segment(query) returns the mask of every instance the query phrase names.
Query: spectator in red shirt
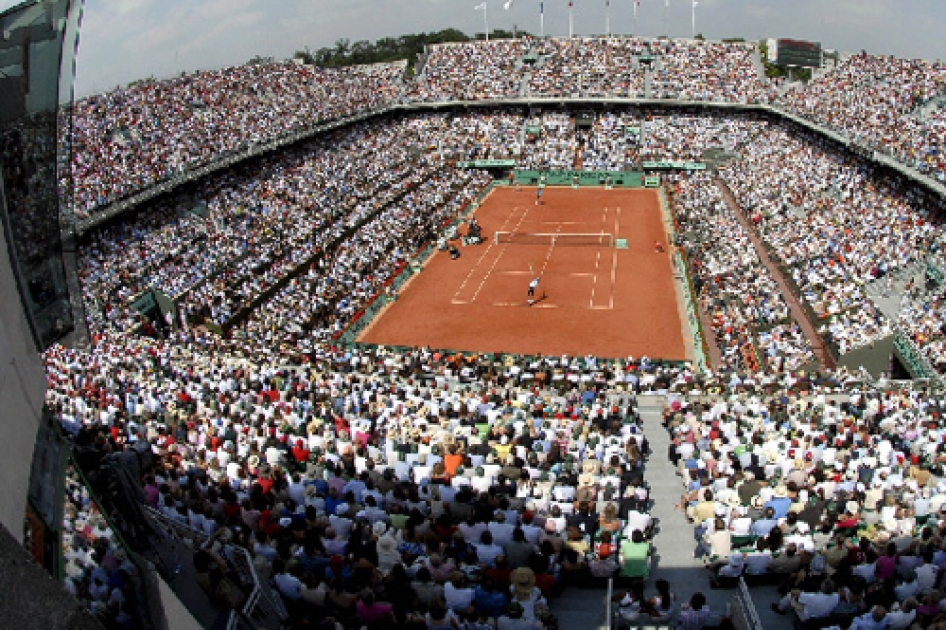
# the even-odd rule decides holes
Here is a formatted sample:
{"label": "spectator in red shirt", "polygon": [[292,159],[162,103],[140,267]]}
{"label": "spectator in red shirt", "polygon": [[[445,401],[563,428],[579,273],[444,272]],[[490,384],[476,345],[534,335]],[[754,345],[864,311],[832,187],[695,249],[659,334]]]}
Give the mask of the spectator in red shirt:
{"label": "spectator in red shirt", "polygon": [[303,439],[297,439],[293,448],[291,449],[292,455],[296,462],[300,463],[304,463],[308,461],[311,452],[305,448]]}

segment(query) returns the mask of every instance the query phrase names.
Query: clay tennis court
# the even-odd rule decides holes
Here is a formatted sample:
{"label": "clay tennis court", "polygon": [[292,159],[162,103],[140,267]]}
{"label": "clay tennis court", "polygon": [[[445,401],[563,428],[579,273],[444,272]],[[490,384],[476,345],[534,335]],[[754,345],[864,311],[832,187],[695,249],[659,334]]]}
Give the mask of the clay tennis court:
{"label": "clay tennis court", "polygon": [[[447,252],[435,252],[422,272],[404,286],[397,301],[388,306],[357,339],[362,342],[389,345],[422,346],[463,351],[590,355],[605,357],[648,356],[674,360],[687,360],[669,253],[654,252],[656,241],[669,250],[656,192],[642,189],[605,190],[601,189],[545,188],[542,205],[535,205],[536,188],[501,188],[494,189],[474,215],[483,228],[484,244],[460,246],[461,257],[453,261]],[[512,243],[494,243],[496,233],[552,235],[529,238],[514,236]],[[541,277],[534,305],[527,303],[528,285],[534,274]],[[590,234],[610,234],[615,244],[601,243],[607,239]],[[627,249],[616,247],[618,239],[626,239]]]}

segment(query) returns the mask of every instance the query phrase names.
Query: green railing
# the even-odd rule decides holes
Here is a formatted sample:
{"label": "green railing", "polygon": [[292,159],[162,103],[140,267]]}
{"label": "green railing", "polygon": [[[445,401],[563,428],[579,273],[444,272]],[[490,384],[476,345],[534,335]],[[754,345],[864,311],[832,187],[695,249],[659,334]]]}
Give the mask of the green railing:
{"label": "green railing", "polygon": [[665,160],[663,161],[645,161],[642,166],[645,171],[652,170],[673,170],[696,171],[701,171],[707,168],[705,163],[698,162],[678,161]]}
{"label": "green railing", "polygon": [[604,186],[608,185],[625,188],[639,188],[643,186],[643,173],[636,171],[594,171],[572,170],[516,170],[514,179],[519,183],[525,185],[538,185],[542,183],[551,186]]}
{"label": "green railing", "polygon": [[894,328],[894,351],[904,366],[913,377],[919,379],[928,379],[939,388],[944,385],[943,379],[905,329],[898,324]]}
{"label": "green railing", "polygon": [[691,283],[687,260],[681,251],[677,250],[673,254],[674,264],[682,278],[682,284],[689,324],[692,337],[696,365],[699,372],[706,372],[708,368],[708,350],[706,337],[696,303],[694,290]]}

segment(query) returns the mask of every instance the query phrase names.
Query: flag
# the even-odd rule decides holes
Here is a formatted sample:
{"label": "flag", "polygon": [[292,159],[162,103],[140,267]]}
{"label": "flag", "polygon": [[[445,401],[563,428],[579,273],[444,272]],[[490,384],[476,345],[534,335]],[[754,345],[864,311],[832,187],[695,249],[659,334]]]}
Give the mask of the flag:
{"label": "flag", "polygon": [[692,5],[694,9],[698,7],[698,0],[693,0],[693,5]]}
{"label": "flag", "polygon": [[544,2],[540,2],[540,15],[544,14]]}
{"label": "flag", "polygon": [[507,0],[504,5],[504,10],[509,11],[510,9],[513,5],[514,0]]}
{"label": "flag", "polygon": [[486,10],[486,2],[482,2],[482,3],[474,7],[474,10]]}

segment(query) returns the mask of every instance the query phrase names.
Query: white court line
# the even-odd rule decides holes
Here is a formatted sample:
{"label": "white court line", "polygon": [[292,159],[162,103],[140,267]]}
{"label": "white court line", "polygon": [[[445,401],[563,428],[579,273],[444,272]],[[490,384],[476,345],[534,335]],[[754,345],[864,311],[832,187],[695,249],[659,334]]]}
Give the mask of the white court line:
{"label": "white court line", "polygon": [[[616,284],[616,276],[618,260],[618,253],[616,247],[613,251],[612,260],[611,287],[609,303],[609,307],[613,309],[614,305],[614,299]],[[617,239],[620,228],[621,208],[619,205],[616,209],[614,239]]]}
{"label": "white court line", "polygon": [[598,270],[600,265],[601,253],[600,247],[599,247],[596,254],[596,259],[595,270],[593,274],[593,284],[591,293],[591,297],[589,307],[593,309],[596,289],[597,281]]}
{"label": "white court line", "polygon": [[616,284],[616,275],[618,258],[617,254],[617,250],[615,249],[612,256],[611,284],[610,298],[609,303],[609,308],[613,310],[614,304],[614,295]]}
{"label": "white court line", "polygon": [[[457,301],[457,296],[461,294],[467,284],[484,259],[489,253],[495,244],[491,238],[489,244],[483,252],[455,293],[453,297],[453,303],[470,303],[468,302]],[[514,206],[513,210],[507,216],[502,225],[500,231],[504,231],[509,220],[520,210],[524,207]],[[526,214],[528,213],[528,208],[525,206]],[[521,224],[522,219],[519,220]]]}
{"label": "white court line", "polygon": [[[540,278],[544,276],[545,270],[546,269],[555,246],[553,240],[549,247],[546,257],[541,270],[539,274],[538,274]],[[556,232],[561,232],[561,224],[560,226]]]}
{"label": "white court line", "polygon": [[560,308],[560,306],[555,304],[549,304],[537,303],[529,306],[527,302],[494,302],[489,305],[496,307],[527,307],[535,309],[544,308],[544,309],[555,308]]}
{"label": "white court line", "polygon": [[567,274],[571,277],[585,277],[594,276],[595,274],[588,272],[572,272],[574,273]]}
{"label": "white court line", "polygon": [[[593,283],[589,305],[589,308],[594,309],[594,304],[597,282],[597,276],[600,265],[601,253],[600,244],[597,249],[595,269],[593,274]],[[608,207],[603,208],[602,222],[603,226],[606,224],[607,220]]]}
{"label": "white court line", "polygon": [[507,270],[509,271],[498,271],[496,275],[530,275],[529,271]]}

